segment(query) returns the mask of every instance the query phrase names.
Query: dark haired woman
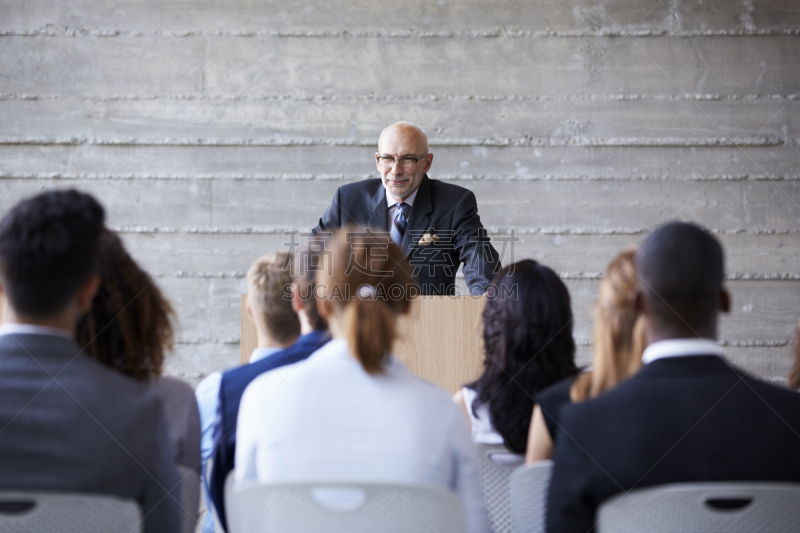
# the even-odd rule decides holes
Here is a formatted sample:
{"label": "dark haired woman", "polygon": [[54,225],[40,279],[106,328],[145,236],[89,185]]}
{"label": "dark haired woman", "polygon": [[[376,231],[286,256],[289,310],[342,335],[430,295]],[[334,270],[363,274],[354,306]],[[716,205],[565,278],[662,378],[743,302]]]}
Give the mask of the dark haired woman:
{"label": "dark haired woman", "polygon": [[483,333],[485,349],[484,372],[478,379],[462,388],[452,399],[463,408],[470,422],[473,441],[480,444],[502,444],[514,454],[521,455],[525,453],[531,416],[534,406],[533,395],[550,385],[578,372],[574,361],[575,346],[572,334],[573,317],[568,289],[553,270],[533,260],[523,260],[502,269],[495,277],[487,293],[483,316]]}
{"label": "dark haired woman", "polygon": [[[97,253],[101,280],[101,284],[90,311],[80,322],[77,329],[77,341],[89,356],[149,386],[162,399],[167,430],[176,458],[176,464],[199,475],[200,463],[200,418],[193,390],[188,384],[177,379],[162,376],[165,351],[171,350],[173,341],[172,308],[148,274],[144,272],[127,252],[116,232],[105,229],[100,237]],[[197,519],[199,482],[197,487],[182,487],[181,531],[193,531]]]}
{"label": "dark haired woman", "polygon": [[422,483],[451,489],[461,497],[467,532],[486,532],[488,528],[474,449],[463,428],[463,418],[446,392],[413,376],[406,367],[391,355],[398,315],[409,312],[411,292],[416,288],[408,261],[398,247],[372,235],[355,232],[353,227],[340,230],[333,237],[318,274],[318,311],[328,322],[333,340],[302,362],[263,374],[249,385],[240,404],[235,461],[236,482],[255,480],[262,482],[329,482]]}

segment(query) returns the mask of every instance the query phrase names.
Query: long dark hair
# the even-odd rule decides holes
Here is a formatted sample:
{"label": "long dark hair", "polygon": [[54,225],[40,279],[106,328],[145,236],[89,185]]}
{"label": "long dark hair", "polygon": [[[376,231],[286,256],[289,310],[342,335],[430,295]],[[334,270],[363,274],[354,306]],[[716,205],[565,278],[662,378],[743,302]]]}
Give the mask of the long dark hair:
{"label": "long dark hair", "polygon": [[525,453],[531,416],[534,405],[533,396],[541,390],[554,383],[577,373],[575,362],[575,346],[572,334],[573,320],[569,291],[556,273],[551,269],[532,260],[524,260],[501,269],[486,292],[486,302],[483,313],[483,334],[486,354],[483,374],[475,381],[467,386],[477,391],[477,395],[471,407],[474,414],[479,404],[488,405],[493,427],[503,438],[506,446],[511,452]]}

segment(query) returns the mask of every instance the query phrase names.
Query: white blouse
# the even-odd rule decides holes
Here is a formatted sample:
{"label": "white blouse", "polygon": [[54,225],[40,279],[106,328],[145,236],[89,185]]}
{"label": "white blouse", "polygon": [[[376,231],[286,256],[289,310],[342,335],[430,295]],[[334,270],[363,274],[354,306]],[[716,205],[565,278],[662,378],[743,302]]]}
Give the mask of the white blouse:
{"label": "white blouse", "polygon": [[264,374],[252,382],[244,393],[238,415],[234,474],[237,481],[256,480],[264,482],[339,482],[346,481],[403,483],[413,481],[446,487],[459,494],[465,509],[467,532],[487,532],[488,524],[481,488],[476,454],[466,421],[445,391],[416,377],[400,362],[392,357],[383,373],[370,376],[352,355],[345,339],[335,339],[305,360]]}

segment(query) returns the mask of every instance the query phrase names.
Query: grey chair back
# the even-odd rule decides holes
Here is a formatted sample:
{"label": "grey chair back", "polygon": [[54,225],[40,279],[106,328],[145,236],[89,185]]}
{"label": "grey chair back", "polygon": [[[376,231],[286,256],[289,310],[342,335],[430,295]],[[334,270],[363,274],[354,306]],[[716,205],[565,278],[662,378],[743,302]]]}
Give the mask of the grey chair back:
{"label": "grey chair back", "polygon": [[439,533],[464,533],[464,513],[460,498],[446,489],[427,486],[354,483],[245,484],[236,488],[229,478],[226,482],[225,504],[228,521],[228,533],[350,533],[357,532],[406,533],[435,531]]}
{"label": "grey chair back", "polygon": [[143,529],[143,519],[141,510],[137,502],[108,495],[87,494],[70,492],[48,492],[0,491],[0,531],[4,533],[141,533]]}
{"label": "grey chair back", "polygon": [[510,496],[511,510],[515,533],[545,533],[546,529],[545,519],[547,504],[547,497],[553,464],[553,460],[545,460],[517,468],[512,474],[510,480]]}
{"label": "grey chair back", "polygon": [[603,533],[746,533],[786,533],[800,531],[800,484],[787,483],[739,482],[715,482],[711,483],[691,483],[671,484],[636,490],[613,497],[602,504],[598,512],[598,532]]}
{"label": "grey chair back", "polygon": [[511,513],[510,492],[510,477],[513,471],[524,461],[524,457],[514,454],[502,445],[494,445],[476,444],[479,455],[479,465],[481,482],[491,530],[495,533],[510,533],[514,531]]}

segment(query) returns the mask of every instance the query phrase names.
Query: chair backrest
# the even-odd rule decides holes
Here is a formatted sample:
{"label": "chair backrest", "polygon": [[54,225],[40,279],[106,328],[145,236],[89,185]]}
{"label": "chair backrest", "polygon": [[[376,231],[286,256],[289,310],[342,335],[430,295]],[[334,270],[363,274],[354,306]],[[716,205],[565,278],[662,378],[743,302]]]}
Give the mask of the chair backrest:
{"label": "chair backrest", "polygon": [[613,497],[602,504],[598,511],[598,532],[603,533],[624,533],[628,532],[645,533],[739,533],[786,533],[800,531],[800,484],[787,483],[740,482],[716,482],[712,483],[691,483],[671,484],[636,490]]}
{"label": "chair backrest", "polygon": [[510,481],[510,503],[515,533],[544,533],[546,529],[545,516],[547,505],[547,496],[553,463],[551,459],[519,467],[512,473]]}
{"label": "chair backrest", "polygon": [[137,502],[107,495],[58,492],[0,491],[0,530],[4,533],[27,533],[36,532],[59,533],[141,533],[143,529],[142,512]]}
{"label": "chair backrest", "polygon": [[246,484],[235,489],[228,479],[225,498],[228,533],[260,533],[270,531],[286,533],[343,533],[379,531],[383,533],[401,533],[431,531],[442,533],[464,533],[464,513],[460,498],[446,489],[417,485],[350,483]]}
{"label": "chair backrest", "polygon": [[513,471],[523,463],[524,457],[514,454],[502,445],[475,444],[478,450],[480,475],[483,492],[491,529],[496,533],[510,533],[514,531],[511,514],[510,493],[510,477]]}
{"label": "chair backrest", "polygon": [[199,512],[200,496],[201,478],[198,472],[182,465],[176,466],[180,480],[180,500],[181,504],[180,521],[180,533],[192,533],[195,531]]}

